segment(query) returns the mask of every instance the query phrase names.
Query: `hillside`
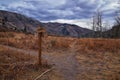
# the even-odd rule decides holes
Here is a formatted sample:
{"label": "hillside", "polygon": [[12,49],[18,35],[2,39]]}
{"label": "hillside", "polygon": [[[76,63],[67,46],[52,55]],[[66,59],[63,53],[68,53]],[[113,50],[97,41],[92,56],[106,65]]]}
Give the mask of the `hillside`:
{"label": "hillside", "polygon": [[55,35],[55,34],[59,36],[59,35],[62,36],[68,36],[77,37],[81,37],[86,34],[92,32],[92,30],[91,30],[77,26],[77,25],[66,24],[64,23],[65,24],[59,23],[43,23],[43,25],[46,29],[48,33],[48,34]]}
{"label": "hillside", "polygon": [[120,38],[120,25],[115,25],[117,26],[113,26],[113,28],[103,33],[104,35],[104,37],[115,38]]}
{"label": "hillside", "polygon": [[7,18],[6,22],[6,26],[9,28],[11,28],[15,27],[19,30],[21,30],[21,31],[25,29],[25,27],[26,27],[28,31],[32,32],[36,30],[35,27],[37,27],[38,24],[40,24],[40,22],[31,18],[29,18],[23,15],[11,12],[0,10],[0,18]]}
{"label": "hillside", "polygon": [[30,18],[20,14],[11,12],[5,11],[0,10],[0,18],[6,18],[6,26],[9,28],[13,28],[17,30],[22,31],[33,32],[31,33],[35,32],[36,28],[38,25],[42,25],[42,27],[43,27],[47,30],[48,34],[49,35],[64,36],[80,37],[86,34],[87,33],[93,32],[91,30],[80,27],[76,25],[67,24],[57,23],[42,23],[37,20]]}

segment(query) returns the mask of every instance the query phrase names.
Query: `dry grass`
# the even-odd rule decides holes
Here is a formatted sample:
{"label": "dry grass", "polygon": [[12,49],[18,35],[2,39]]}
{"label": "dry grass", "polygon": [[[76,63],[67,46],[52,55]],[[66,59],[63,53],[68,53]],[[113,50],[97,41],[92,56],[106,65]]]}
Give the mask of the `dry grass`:
{"label": "dry grass", "polygon": [[[75,57],[79,64],[78,68],[78,72],[79,72],[77,76],[77,80],[120,80],[120,76],[119,78],[120,72],[120,39],[103,39],[95,38],[97,39],[89,38],[85,38],[79,39],[75,38],[61,37],[57,37],[49,36],[45,38],[43,38],[43,43],[42,48],[45,50],[51,50],[57,53],[58,53],[58,50],[65,51],[61,49],[65,49],[66,51],[70,51],[75,54]],[[29,49],[33,49],[37,50],[38,49],[37,42],[37,38],[33,35],[27,35],[20,33],[14,33],[13,32],[14,36],[8,37],[3,37],[4,35],[3,33],[2,36],[0,39],[0,44],[4,44],[12,46],[19,48]],[[53,74],[53,78],[56,78],[56,80],[60,80],[60,77]],[[59,54],[55,54],[59,56],[61,55]],[[50,77],[49,79],[51,80]],[[64,54],[66,54],[65,52]]]}
{"label": "dry grass", "polygon": [[[78,69],[82,70],[78,75],[78,80],[80,79],[81,80],[120,80],[120,75],[119,77],[120,73],[120,40],[118,39],[80,39],[77,46],[78,46],[76,52],[77,52],[76,57],[77,61],[78,60],[80,66],[82,66]],[[83,70],[81,69],[82,67],[83,69]]]}
{"label": "dry grass", "polygon": [[[50,35],[47,39],[49,43],[50,45],[51,43],[51,48],[58,49],[64,49],[64,48],[68,50],[68,51],[72,51],[74,53],[77,60],[79,64],[78,71],[77,80],[120,80],[120,49],[120,39],[102,39],[96,38],[98,39],[88,38],[79,39],[73,38],[56,37],[51,37]],[[56,51],[55,49],[54,51]],[[65,52],[64,54],[66,54]]]}
{"label": "dry grass", "polygon": [[[82,66],[78,68],[81,70],[82,70],[78,75],[78,79],[79,78],[78,80],[81,79],[82,80],[90,80],[88,79],[95,80],[102,80],[100,79],[107,80],[118,80],[120,79],[119,74],[120,76],[120,52],[115,53],[109,52],[102,52],[90,51],[87,53],[80,52],[76,54],[76,58],[79,63],[80,66]],[[80,78],[85,78],[83,79]],[[82,69],[83,67],[83,70]]]}
{"label": "dry grass", "polygon": [[44,40],[47,41],[47,44],[44,45],[49,45],[49,49],[50,47],[52,48],[56,48],[60,49],[59,48],[63,49],[64,48],[69,50],[74,49],[74,51],[78,52],[90,50],[94,51],[107,52],[117,52],[120,48],[120,39],[101,39],[97,38],[99,39],[87,38],[78,39],[76,38],[69,38],[65,37],[67,38],[61,37],[52,37],[50,36],[46,39]]}
{"label": "dry grass", "polygon": [[[76,75],[77,79],[78,80],[120,80],[120,49],[120,39],[102,39],[96,38],[98,39],[88,38],[80,39],[70,38],[56,37],[52,37],[48,36],[49,44],[51,44],[51,48],[58,49],[64,49],[64,48],[68,50],[68,51],[72,51],[75,55],[76,54],[75,56],[79,64],[78,71],[78,75]],[[64,54],[66,54],[65,52]]]}
{"label": "dry grass", "polygon": [[[102,39],[96,38],[98,39],[88,38],[84,38],[80,39],[67,37],[57,37],[49,36],[44,38],[43,39],[43,43],[42,41],[43,46],[42,44],[43,49],[56,49],[54,48],[61,49],[69,49],[73,48],[74,49],[78,52],[82,51],[80,50],[85,51],[89,50],[98,51],[102,51],[115,52],[120,49],[120,39]],[[1,34],[0,32],[0,35],[4,36],[4,37],[0,37],[0,44],[5,44],[11,46],[18,47],[16,48],[32,49],[38,49],[37,42],[37,37],[33,36],[35,35],[26,34],[28,35],[21,33],[9,33],[3,34],[3,33]],[[9,36],[7,37],[5,37],[5,35]],[[11,36],[12,35],[14,36]]]}
{"label": "dry grass", "polygon": [[77,44],[79,48],[78,51],[87,49],[90,50],[96,51],[100,51],[103,52],[101,51],[110,52],[115,52],[120,49],[120,39],[80,39],[78,43]]}
{"label": "dry grass", "polygon": [[[37,43],[36,44],[36,40],[33,35],[20,33],[10,32],[1,32],[0,35],[1,35],[0,40],[0,44],[2,44],[15,47],[25,49],[37,49],[37,46],[35,46]],[[14,36],[11,36],[12,35]],[[23,47],[23,45],[24,45],[24,46]]]}
{"label": "dry grass", "polygon": [[0,46],[0,79],[7,80],[32,80],[47,69],[49,66],[47,67],[48,66],[44,66],[44,68],[40,68],[37,64],[34,63],[35,59],[35,58],[27,54],[26,54],[12,50],[9,49],[2,46]]}

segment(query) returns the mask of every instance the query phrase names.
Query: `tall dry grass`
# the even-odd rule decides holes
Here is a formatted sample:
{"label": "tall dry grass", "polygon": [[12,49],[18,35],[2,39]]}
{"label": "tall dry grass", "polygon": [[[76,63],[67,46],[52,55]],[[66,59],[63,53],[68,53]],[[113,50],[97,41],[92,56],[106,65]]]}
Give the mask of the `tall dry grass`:
{"label": "tall dry grass", "polygon": [[[105,80],[115,80],[120,79],[118,75],[120,74],[119,70],[120,70],[119,64],[120,52],[120,39],[111,39],[93,38],[79,38],[81,39],[75,38],[65,37],[61,37],[47,36],[49,37],[44,37],[42,42],[42,46],[43,50],[53,50],[54,52],[58,50],[65,49],[67,51],[72,51],[75,55],[75,56],[78,61],[80,65],[80,69],[82,67],[86,69],[86,70],[83,71],[82,76],[80,72],[80,74],[78,74],[78,80],[82,79],[83,77],[83,80],[87,80],[89,79],[93,80],[102,79],[104,77]],[[19,48],[26,49],[33,49],[37,50],[38,49],[37,42],[38,38],[33,35],[28,35],[21,33],[11,33],[15,35],[14,36],[8,37],[2,37],[6,35],[2,34],[1,38],[0,36],[0,44],[3,44]],[[23,60],[25,59],[20,59]],[[59,55],[58,53],[57,55]],[[5,58],[4,56],[3,58]]]}
{"label": "tall dry grass", "polygon": [[88,50],[99,51],[103,51],[108,52],[106,51],[110,52],[108,51],[112,52],[116,52],[116,51],[120,50],[120,39],[94,39],[90,38],[92,39],[79,39],[78,43],[75,45],[78,45],[78,51],[88,49]]}
{"label": "tall dry grass", "polygon": [[[108,39],[92,38],[83,38],[77,39],[79,38],[62,37],[46,36],[48,37],[43,38],[42,41],[42,47],[44,50],[51,49],[66,49],[70,50],[71,49],[75,49],[74,51],[80,52],[81,51],[91,50],[96,51],[107,51],[114,52],[120,49],[120,39]],[[33,49],[37,50],[38,48],[38,38],[33,35],[27,34],[28,35],[21,33],[8,33],[6,34],[0,34],[1,35],[3,35],[0,38],[0,44],[3,44],[19,48],[28,49]],[[4,37],[7,35],[9,37]],[[14,36],[11,36],[12,35]]]}
{"label": "tall dry grass", "polygon": [[[2,32],[1,34],[0,32],[1,37],[0,35],[0,44],[6,45],[19,48],[26,49],[37,49],[37,46],[36,43],[37,45],[36,38],[33,37],[35,36],[28,34],[19,33],[13,32]],[[11,36],[12,35],[14,36]]]}
{"label": "tall dry grass", "polygon": [[6,48],[2,46],[0,46],[0,79],[5,80],[20,80],[18,79],[20,75],[24,75],[25,71],[25,67],[24,63],[26,62],[30,62],[34,60],[34,57],[31,56],[23,53],[11,50]]}
{"label": "tall dry grass", "polygon": [[116,51],[120,50],[120,39],[102,39],[96,38],[98,39],[90,38],[83,38],[79,39],[75,38],[59,37],[52,37],[50,36],[46,39],[48,43],[44,45],[52,45],[50,47],[58,49],[61,48],[65,48],[69,50],[72,48],[73,48],[78,52],[87,50],[100,51],[117,52]]}
{"label": "tall dry grass", "polygon": [[0,46],[0,80],[34,80],[36,77],[38,75],[45,71],[47,69],[52,67],[44,62],[43,63],[43,67],[41,67],[37,64],[34,62],[37,62],[37,59],[34,57],[28,54],[22,53],[23,52],[19,52],[16,50],[12,50],[2,46]]}

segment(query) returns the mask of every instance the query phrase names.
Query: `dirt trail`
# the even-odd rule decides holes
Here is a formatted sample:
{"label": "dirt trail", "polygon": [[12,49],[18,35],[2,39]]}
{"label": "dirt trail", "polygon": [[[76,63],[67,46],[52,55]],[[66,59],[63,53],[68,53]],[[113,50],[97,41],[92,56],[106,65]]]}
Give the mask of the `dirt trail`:
{"label": "dirt trail", "polygon": [[77,70],[78,72],[77,67],[77,62],[73,54],[68,52],[67,53],[57,52],[59,53],[53,52],[52,53],[48,53],[43,57],[50,61],[47,62],[55,64],[55,68],[57,71],[58,69],[61,74],[62,74],[65,79],[66,80],[76,80],[75,77],[76,79]]}
{"label": "dirt trail", "polygon": [[[46,52],[41,56],[45,59],[47,59],[48,63],[51,64],[55,64],[54,69],[55,67],[55,71],[56,70],[60,73],[61,73],[65,80],[76,80],[76,75],[78,71],[77,67],[78,63],[76,59],[75,58],[75,54],[71,52],[65,51],[57,51],[53,52],[49,52],[51,53]],[[8,46],[2,45],[0,45],[1,46],[7,47],[7,48],[18,51],[23,53],[32,55],[33,56],[37,57],[37,51],[28,50],[20,49]]]}

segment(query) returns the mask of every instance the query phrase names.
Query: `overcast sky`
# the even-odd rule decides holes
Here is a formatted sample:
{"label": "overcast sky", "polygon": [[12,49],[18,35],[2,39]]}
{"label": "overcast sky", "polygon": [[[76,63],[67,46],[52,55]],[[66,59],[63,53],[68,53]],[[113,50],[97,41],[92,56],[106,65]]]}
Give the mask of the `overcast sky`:
{"label": "overcast sky", "polygon": [[23,14],[29,16],[27,17],[32,17],[38,20],[45,22],[54,22],[67,23],[79,25],[79,26],[89,28],[91,27],[91,17],[92,17],[94,12],[98,9],[100,9],[101,10],[103,14],[104,22],[109,22],[111,25],[114,21],[115,11],[116,9],[118,0],[0,0],[0,10],[4,10],[11,11]]}

